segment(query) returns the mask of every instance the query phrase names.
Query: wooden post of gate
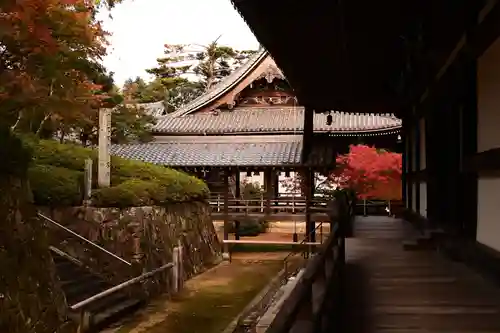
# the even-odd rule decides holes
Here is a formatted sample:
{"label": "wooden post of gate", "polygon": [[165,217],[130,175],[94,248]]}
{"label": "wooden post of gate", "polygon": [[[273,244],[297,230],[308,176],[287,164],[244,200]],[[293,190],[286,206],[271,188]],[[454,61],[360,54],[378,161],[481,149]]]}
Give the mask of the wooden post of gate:
{"label": "wooden post of gate", "polygon": [[178,252],[178,287],[179,291],[183,289],[184,276],[183,265],[183,248],[181,240],[178,240],[178,246],[177,244]]}
{"label": "wooden post of gate", "polygon": [[85,160],[84,179],[84,198],[83,196],[84,201],[84,205],[88,205],[91,197],[92,183],[92,166],[93,162],[90,158]]}
{"label": "wooden post of gate", "polygon": [[175,247],[173,250],[172,254],[172,258],[173,266],[171,269],[171,277],[172,289],[172,293],[177,293],[179,290],[179,248]]}
{"label": "wooden post of gate", "polygon": [[[229,190],[230,192],[229,183],[229,170],[225,170],[223,171],[224,183],[224,202],[223,206],[224,222],[224,240],[228,240],[229,238],[230,219],[229,214]],[[223,259],[225,260],[229,259],[229,248],[228,246],[225,242],[223,245]]]}
{"label": "wooden post of gate", "polygon": [[103,108],[99,110],[99,127],[98,150],[98,183],[99,187],[110,187],[110,155],[111,131],[111,109]]}

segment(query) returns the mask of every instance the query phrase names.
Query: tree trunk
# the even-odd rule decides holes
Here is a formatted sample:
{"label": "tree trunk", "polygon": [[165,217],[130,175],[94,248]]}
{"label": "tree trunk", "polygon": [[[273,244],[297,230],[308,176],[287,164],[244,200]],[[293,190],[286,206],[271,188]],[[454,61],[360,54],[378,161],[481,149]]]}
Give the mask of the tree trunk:
{"label": "tree trunk", "polygon": [[66,134],[65,130],[62,127],[60,130],[60,134],[59,141],[61,144],[64,143],[64,139]]}
{"label": "tree trunk", "polygon": [[46,121],[51,117],[51,113],[48,113],[48,114],[44,116],[44,117],[40,123],[38,128],[36,132],[36,134],[38,137],[43,129],[43,127]]}
{"label": "tree trunk", "polygon": [[20,122],[23,116],[23,112],[24,111],[20,110],[17,119],[15,123],[11,128],[13,131],[16,129]]}

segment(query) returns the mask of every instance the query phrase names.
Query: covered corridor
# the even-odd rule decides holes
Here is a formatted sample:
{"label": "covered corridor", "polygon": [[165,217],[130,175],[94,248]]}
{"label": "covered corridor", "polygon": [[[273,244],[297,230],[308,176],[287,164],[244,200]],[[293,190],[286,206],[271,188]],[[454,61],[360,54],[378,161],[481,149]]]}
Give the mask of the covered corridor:
{"label": "covered corridor", "polygon": [[356,218],[354,237],[346,240],[346,299],[344,332],[355,333],[419,333],[423,332],[432,333],[442,332],[465,333],[500,332],[500,290],[491,282],[478,275],[461,263],[453,262],[436,251],[432,250],[409,251],[403,249],[403,241],[412,237],[415,232],[408,222],[398,219],[371,216]]}
{"label": "covered corridor", "polygon": [[[403,155],[403,189],[404,217],[420,230],[421,236],[438,232],[438,238],[429,237],[427,248],[404,250],[403,241],[411,236],[411,230],[401,221],[385,219],[356,219],[355,237],[344,242],[342,228],[313,260],[289,303],[268,332],[462,332],[500,332],[498,289],[491,283],[500,281],[499,195],[500,191],[500,119],[498,109],[500,102],[500,0],[452,0],[386,1],[354,0],[293,2],[281,0],[271,2],[232,0],[235,6],[287,76],[305,110],[303,138],[304,155],[310,154],[315,146],[313,127],[314,114],[338,111],[363,113],[393,113],[402,120],[401,143]],[[310,58],[310,64],[322,71],[312,71],[310,66],[303,66],[305,55],[313,47],[315,56]],[[479,272],[493,278],[489,281],[479,276]],[[346,247],[346,266],[344,260],[344,243]],[[332,307],[323,299],[336,303]]]}

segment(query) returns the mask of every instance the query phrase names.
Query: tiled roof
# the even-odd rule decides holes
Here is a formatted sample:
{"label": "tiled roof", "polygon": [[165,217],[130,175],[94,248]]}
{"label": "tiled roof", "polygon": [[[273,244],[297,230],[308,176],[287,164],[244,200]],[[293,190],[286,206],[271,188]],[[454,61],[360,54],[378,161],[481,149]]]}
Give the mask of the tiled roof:
{"label": "tiled roof", "polygon": [[[250,107],[244,108],[240,107],[233,110],[220,112],[216,115],[212,113],[197,113],[180,117],[173,117],[169,115],[160,118],[152,130],[157,133],[188,134],[224,134],[266,132],[299,132],[303,131],[304,107],[274,107]],[[331,126],[326,125],[327,114],[314,114],[314,131],[321,132],[343,133],[378,132],[401,128],[401,120],[391,115],[365,114],[358,114],[339,112],[332,112],[333,122]]]}
{"label": "tiled roof", "polygon": [[302,141],[300,136],[274,136],[259,137],[248,136],[236,138],[230,141],[207,137],[204,142],[202,137],[193,137],[189,139],[185,137],[171,137],[163,138],[158,142],[143,144],[112,145],[111,154],[125,158],[134,159],[157,164],[174,167],[185,166],[189,167],[200,166],[266,166],[299,165],[301,161]]}
{"label": "tiled roof", "polygon": [[171,116],[176,117],[182,116],[195,109],[199,108],[222,95],[225,92],[236,84],[267,56],[267,51],[262,49],[257,52],[247,61],[225,78],[222,80],[211,89],[202,95],[172,113]]}

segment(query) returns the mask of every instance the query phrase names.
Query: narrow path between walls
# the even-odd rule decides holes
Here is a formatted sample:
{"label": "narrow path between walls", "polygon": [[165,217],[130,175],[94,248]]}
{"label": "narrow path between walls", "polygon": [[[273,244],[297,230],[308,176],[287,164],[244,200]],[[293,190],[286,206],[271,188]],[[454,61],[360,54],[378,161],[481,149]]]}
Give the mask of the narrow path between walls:
{"label": "narrow path between walls", "polygon": [[225,262],[187,281],[183,291],[172,298],[164,297],[154,301],[144,309],[132,316],[115,328],[106,329],[105,333],[220,333],[270,281],[283,267],[283,258],[287,253],[258,253],[246,254],[242,253],[235,255],[231,263]]}

